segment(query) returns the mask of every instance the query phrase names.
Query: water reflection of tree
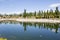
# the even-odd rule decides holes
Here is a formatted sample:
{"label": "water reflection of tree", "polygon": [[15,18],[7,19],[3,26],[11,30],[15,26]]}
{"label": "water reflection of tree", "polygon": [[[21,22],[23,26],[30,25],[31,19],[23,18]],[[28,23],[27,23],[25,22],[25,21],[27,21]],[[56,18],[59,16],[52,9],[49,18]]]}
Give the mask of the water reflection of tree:
{"label": "water reflection of tree", "polygon": [[34,24],[27,22],[28,27],[29,26],[32,26]]}
{"label": "water reflection of tree", "polygon": [[52,23],[48,24],[49,23],[45,24],[44,23],[44,28],[48,28],[46,29],[50,28],[50,30],[55,29],[55,32],[58,33],[59,24],[50,24]]}
{"label": "water reflection of tree", "polygon": [[34,27],[36,28],[36,23],[34,23]]}
{"label": "water reflection of tree", "polygon": [[19,23],[19,24],[23,25],[24,29],[25,32],[27,30],[27,26],[32,27],[36,27],[34,28],[38,27],[40,30],[40,28],[44,28],[48,30],[48,29],[52,30],[55,29],[55,33],[58,33],[58,29],[60,24],[54,23],[56,24],[52,23],[34,23],[26,22],[22,22],[10,21],[0,21],[0,24],[4,23],[7,24],[7,23],[11,24],[15,24]]}
{"label": "water reflection of tree", "polygon": [[37,23],[40,30],[40,27],[43,27],[43,23]]}
{"label": "water reflection of tree", "polygon": [[18,24],[20,22],[12,21],[0,21],[0,24],[4,23],[5,24]]}
{"label": "water reflection of tree", "polygon": [[26,31],[27,23],[23,22],[24,31]]}
{"label": "water reflection of tree", "polygon": [[53,24],[49,23],[44,23],[44,28],[47,28],[47,31],[49,27],[51,31],[53,27]]}
{"label": "water reflection of tree", "polygon": [[52,30],[55,29],[55,33],[58,33],[59,24],[47,23],[23,23],[24,29],[25,32],[28,24],[29,28],[31,26],[36,28],[37,26],[40,30],[40,27],[46,28],[48,31],[48,29]]}
{"label": "water reflection of tree", "polygon": [[59,24],[54,24],[55,28],[54,26],[55,29],[55,32],[58,33],[58,30]]}
{"label": "water reflection of tree", "polygon": [[26,30],[27,26],[32,26],[32,23],[27,23],[29,22],[25,23],[27,22],[23,22],[24,31],[28,30],[27,29]]}

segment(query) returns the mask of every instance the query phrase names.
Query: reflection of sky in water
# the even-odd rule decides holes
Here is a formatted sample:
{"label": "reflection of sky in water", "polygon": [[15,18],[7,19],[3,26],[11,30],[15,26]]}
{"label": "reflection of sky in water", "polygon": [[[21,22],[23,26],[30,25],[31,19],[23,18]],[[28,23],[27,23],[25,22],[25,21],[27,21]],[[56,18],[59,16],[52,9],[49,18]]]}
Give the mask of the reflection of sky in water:
{"label": "reflection of sky in water", "polygon": [[[7,38],[8,40],[60,40],[60,28],[59,27],[57,27],[58,25],[54,24],[56,27],[53,26],[52,28],[52,25],[50,25],[50,24],[48,25],[48,24],[44,24],[45,25],[45,27],[43,26],[43,24],[40,23],[39,25],[38,24],[35,24],[33,23],[31,24],[31,23],[28,23],[28,24],[27,23],[23,23],[23,24],[0,24],[0,37]],[[58,28],[58,31],[57,31],[58,33],[55,32],[57,30],[56,28]],[[50,25],[50,26],[49,25]]]}

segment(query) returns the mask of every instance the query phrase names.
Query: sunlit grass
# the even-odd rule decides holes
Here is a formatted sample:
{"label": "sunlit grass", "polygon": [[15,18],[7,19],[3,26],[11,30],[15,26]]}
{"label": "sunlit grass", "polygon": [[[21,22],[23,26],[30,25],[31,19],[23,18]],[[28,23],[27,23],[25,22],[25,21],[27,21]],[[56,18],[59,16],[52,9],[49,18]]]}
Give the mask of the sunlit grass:
{"label": "sunlit grass", "polygon": [[0,40],[7,40],[7,38],[0,38]]}

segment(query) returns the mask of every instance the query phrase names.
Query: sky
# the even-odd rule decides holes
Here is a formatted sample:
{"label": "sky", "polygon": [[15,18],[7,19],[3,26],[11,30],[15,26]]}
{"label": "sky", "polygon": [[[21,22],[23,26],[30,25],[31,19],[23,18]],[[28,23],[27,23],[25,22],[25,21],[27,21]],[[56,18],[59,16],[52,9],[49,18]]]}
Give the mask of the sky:
{"label": "sky", "polygon": [[44,11],[51,9],[55,10],[55,7],[58,6],[60,11],[60,0],[0,0],[0,13],[19,13],[24,11],[25,8],[27,11],[27,12],[31,12],[41,10],[46,10]]}

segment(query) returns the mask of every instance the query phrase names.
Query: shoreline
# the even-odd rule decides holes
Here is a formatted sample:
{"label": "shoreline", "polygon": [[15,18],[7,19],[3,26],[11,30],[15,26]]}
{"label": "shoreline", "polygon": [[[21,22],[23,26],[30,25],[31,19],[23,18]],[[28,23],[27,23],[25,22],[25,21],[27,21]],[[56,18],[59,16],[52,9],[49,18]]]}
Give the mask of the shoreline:
{"label": "shoreline", "polygon": [[6,19],[0,19],[0,21],[5,21],[3,20],[8,21],[6,20],[13,21],[24,22],[36,22],[47,23],[60,23],[60,19],[26,19],[22,18],[24,19],[16,18],[15,19],[11,18],[10,19],[8,18]]}

